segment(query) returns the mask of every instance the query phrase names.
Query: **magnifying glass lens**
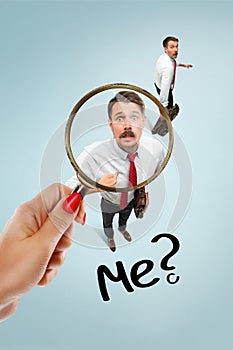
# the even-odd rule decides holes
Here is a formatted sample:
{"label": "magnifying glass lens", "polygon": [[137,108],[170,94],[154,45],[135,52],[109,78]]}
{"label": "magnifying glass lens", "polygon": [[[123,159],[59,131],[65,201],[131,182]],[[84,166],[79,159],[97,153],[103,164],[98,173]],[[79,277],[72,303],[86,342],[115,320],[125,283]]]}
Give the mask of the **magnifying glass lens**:
{"label": "magnifying glass lens", "polygon": [[[119,201],[120,192],[131,192],[148,184],[158,176],[166,165],[171,153],[173,142],[173,137],[171,123],[164,108],[154,96],[139,87],[127,84],[111,84],[95,89],[83,97],[75,106],[67,122],[65,138],[67,153],[76,174],[77,182],[97,191],[102,190],[110,192],[115,192],[116,202]],[[166,122],[166,127],[169,132],[166,139],[161,142],[158,135],[154,136],[152,130],[154,121],[162,118]],[[79,110],[92,97],[104,91],[108,92],[107,96],[102,97],[105,103],[93,106],[94,102],[89,108]],[[136,181],[130,181],[130,170],[133,166],[136,170]],[[114,196],[109,193],[105,195],[112,200]],[[153,110],[146,107],[146,103],[151,106]]]}

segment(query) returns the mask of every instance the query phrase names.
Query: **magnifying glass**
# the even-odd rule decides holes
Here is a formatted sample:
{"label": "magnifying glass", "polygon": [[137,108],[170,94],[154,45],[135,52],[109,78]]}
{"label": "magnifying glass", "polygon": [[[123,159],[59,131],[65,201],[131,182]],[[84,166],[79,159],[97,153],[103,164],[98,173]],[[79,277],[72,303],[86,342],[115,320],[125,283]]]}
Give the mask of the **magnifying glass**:
{"label": "magnifying glass", "polygon": [[[156,179],[166,166],[171,155],[174,140],[172,126],[171,122],[166,110],[157,99],[157,98],[147,91],[135,85],[120,83],[112,83],[114,84],[109,84],[98,87],[88,93],[79,100],[71,112],[66,124],[65,131],[65,142],[66,152],[72,166],[81,184],[75,187],[71,193],[78,192],[84,197],[88,190],[99,190],[111,192],[125,192],[134,191],[142,188],[150,183],[155,179]],[[159,111],[161,117],[167,122],[168,130],[168,143],[167,150],[162,162],[150,176],[133,186],[122,187],[118,186],[108,186],[103,184],[88,176],[82,167],[77,161],[74,155],[72,142],[71,141],[71,134],[74,123],[74,120],[78,121],[80,108],[90,99],[94,96],[102,92],[113,89],[130,90],[143,95],[150,99]]]}

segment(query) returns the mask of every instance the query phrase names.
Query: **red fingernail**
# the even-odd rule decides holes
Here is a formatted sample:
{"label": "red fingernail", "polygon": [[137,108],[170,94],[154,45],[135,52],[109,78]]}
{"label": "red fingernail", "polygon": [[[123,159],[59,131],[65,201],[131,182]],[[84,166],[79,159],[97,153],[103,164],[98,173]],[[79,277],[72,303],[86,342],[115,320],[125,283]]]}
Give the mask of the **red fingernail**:
{"label": "red fingernail", "polygon": [[63,209],[67,212],[71,214],[75,212],[79,206],[82,199],[82,195],[81,197],[80,193],[74,192],[68,197],[66,199],[63,204]]}
{"label": "red fingernail", "polygon": [[86,213],[85,211],[83,218],[82,225],[84,225],[86,221]]}

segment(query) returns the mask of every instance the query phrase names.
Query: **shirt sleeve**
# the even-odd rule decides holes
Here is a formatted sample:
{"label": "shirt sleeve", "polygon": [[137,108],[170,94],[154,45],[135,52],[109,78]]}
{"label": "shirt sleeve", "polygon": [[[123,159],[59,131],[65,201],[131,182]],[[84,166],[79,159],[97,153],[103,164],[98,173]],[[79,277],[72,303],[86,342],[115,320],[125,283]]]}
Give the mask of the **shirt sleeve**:
{"label": "shirt sleeve", "polygon": [[161,104],[165,107],[167,107],[168,103],[168,98],[173,76],[173,71],[171,68],[171,67],[166,66],[161,68],[161,77],[160,100]]}
{"label": "shirt sleeve", "polygon": [[77,177],[77,176],[74,175],[74,176],[68,179],[65,183],[65,185],[71,188],[72,189],[74,189],[76,186],[81,185],[80,181]]}
{"label": "shirt sleeve", "polygon": [[[94,159],[91,155],[87,150],[84,150],[78,157],[76,160],[77,163],[80,168],[90,179],[95,180],[96,165]],[[79,179],[78,179],[76,175],[74,175],[74,176],[67,180],[65,184],[72,189],[78,185],[81,185],[81,183]]]}

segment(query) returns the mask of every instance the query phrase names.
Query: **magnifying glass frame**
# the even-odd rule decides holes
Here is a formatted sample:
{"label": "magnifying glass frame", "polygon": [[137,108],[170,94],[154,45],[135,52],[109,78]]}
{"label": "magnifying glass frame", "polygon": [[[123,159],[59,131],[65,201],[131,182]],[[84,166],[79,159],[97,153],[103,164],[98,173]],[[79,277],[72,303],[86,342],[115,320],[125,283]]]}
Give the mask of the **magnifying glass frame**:
{"label": "magnifying glass frame", "polygon": [[[147,91],[135,85],[128,84],[124,83],[113,83],[111,84],[104,85],[94,89],[81,98],[74,107],[70,114],[66,124],[65,131],[65,144],[66,152],[71,164],[73,167],[79,180],[80,180],[82,184],[92,189],[99,189],[112,192],[126,192],[135,190],[141,188],[146,185],[153,181],[160,174],[167,164],[172,152],[174,140],[172,124],[165,108],[158,100],[157,98]],[[166,121],[168,125],[169,138],[168,147],[166,154],[162,163],[153,175],[144,181],[134,186],[121,188],[106,186],[95,181],[88,177],[82,170],[77,163],[73,154],[71,146],[71,141],[70,139],[72,123],[77,113],[87,100],[99,93],[110,89],[124,89],[136,91],[146,96],[156,104],[159,109],[160,113]]]}

